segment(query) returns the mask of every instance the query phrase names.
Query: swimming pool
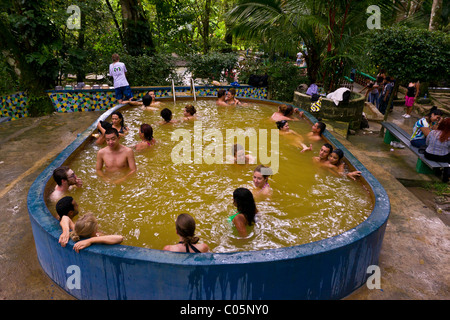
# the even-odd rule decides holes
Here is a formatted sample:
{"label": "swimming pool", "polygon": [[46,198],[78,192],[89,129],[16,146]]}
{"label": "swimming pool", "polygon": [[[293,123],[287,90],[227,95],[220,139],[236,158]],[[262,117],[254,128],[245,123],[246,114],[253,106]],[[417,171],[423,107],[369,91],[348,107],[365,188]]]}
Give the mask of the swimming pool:
{"label": "swimming pool", "polygon": [[[340,299],[365,283],[368,276],[367,267],[377,263],[389,211],[389,200],[383,188],[365,168],[327,131],[324,136],[335,146],[343,149],[352,166],[363,172],[364,184],[368,187],[374,208],[366,219],[356,226],[338,235],[312,242],[288,247],[250,251],[219,253],[210,253],[199,255],[172,253],[154,249],[123,245],[90,247],[80,254],[73,252],[71,243],[64,249],[58,245],[60,227],[45,205],[44,194],[52,171],[85,147],[94,128],[94,124],[82,134],[38,177],[30,190],[28,204],[39,260],[45,272],[57,283],[71,294],[80,299]],[[79,288],[67,284],[71,274],[67,269],[76,265],[81,275]],[[112,111],[123,108],[118,106],[104,113],[99,119],[106,119]],[[307,113],[309,120],[315,120]],[[278,102],[271,102],[274,107]]]}

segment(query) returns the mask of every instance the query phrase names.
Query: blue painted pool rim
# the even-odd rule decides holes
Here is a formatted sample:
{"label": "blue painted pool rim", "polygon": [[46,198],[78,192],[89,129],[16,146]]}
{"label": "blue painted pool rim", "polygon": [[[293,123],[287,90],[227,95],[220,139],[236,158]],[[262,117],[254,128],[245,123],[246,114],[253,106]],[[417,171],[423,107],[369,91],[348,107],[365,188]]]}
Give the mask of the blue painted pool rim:
{"label": "blue painted pool rim", "polygon": [[[98,121],[107,119],[111,113],[126,105],[117,105],[104,113],[56,158],[36,179],[29,190],[27,203],[39,262],[45,273],[58,285],[77,299],[139,300],[143,299],[166,300],[249,300],[342,299],[363,285],[371,274],[367,273],[368,266],[377,265],[387,222],[390,212],[390,202],[385,190],[370,172],[334,137],[326,130],[323,135],[332,145],[343,150],[350,165],[362,172],[362,178],[370,188],[374,203],[373,211],[367,219],[357,226],[339,235],[319,241],[292,247],[247,252],[191,254],[187,253],[176,253],[124,245],[94,245],[78,253],[74,253],[72,240],[63,249],[58,242],[61,231],[59,223],[48,210],[44,198],[44,192],[55,168],[61,165],[89,139]],[[245,98],[241,100],[267,103],[278,105],[277,101]],[[305,110],[305,116],[313,123],[317,120]],[[76,266],[78,273],[69,267]]]}

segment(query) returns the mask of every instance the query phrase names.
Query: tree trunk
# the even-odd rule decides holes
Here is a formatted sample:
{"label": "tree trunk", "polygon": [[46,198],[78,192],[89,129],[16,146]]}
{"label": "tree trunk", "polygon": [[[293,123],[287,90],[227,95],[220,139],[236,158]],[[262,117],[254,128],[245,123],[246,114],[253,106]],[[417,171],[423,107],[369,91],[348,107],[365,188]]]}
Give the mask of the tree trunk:
{"label": "tree trunk", "polygon": [[110,12],[116,27],[119,34],[119,35],[121,42],[122,46],[124,46],[124,43],[123,38],[122,31],[118,22],[115,16],[114,11],[109,1],[110,0],[106,0],[106,3]]}
{"label": "tree trunk", "polygon": [[[82,51],[84,50],[85,36],[85,24],[86,26],[85,19],[85,15],[82,10],[80,16],[81,21],[80,26],[81,27],[78,31],[78,41],[77,45],[81,52]],[[86,60],[83,56],[82,61],[82,63],[81,63],[76,64],[81,67],[77,68],[76,73],[77,82],[84,82],[85,77],[86,73],[85,68],[86,64]]]}
{"label": "tree trunk", "polygon": [[432,7],[430,16],[429,29],[430,31],[437,30],[438,30],[440,25],[441,25],[441,17],[443,2],[443,0],[433,0],[432,5]]}
{"label": "tree trunk", "polygon": [[147,47],[152,53],[154,50],[154,46],[150,29],[149,24],[146,18],[141,4],[139,0],[120,0],[122,16],[122,23],[124,46],[126,51],[133,56],[141,55]]}
{"label": "tree trunk", "polygon": [[[231,26],[227,23],[229,22],[225,21],[225,32],[224,41],[231,46],[229,47],[231,48],[224,50],[231,53],[232,50],[233,37],[231,31]],[[225,1],[224,6],[224,11],[227,12],[229,11],[229,5],[228,1]]]}
{"label": "tree trunk", "polygon": [[305,60],[307,65],[307,72],[308,80],[309,80],[311,84],[317,82],[318,74],[320,66],[320,55],[316,52],[315,52],[314,48],[308,48],[307,46],[307,51],[309,53],[305,56]]}
{"label": "tree trunk", "polygon": [[209,49],[209,26],[211,10],[211,0],[206,0],[205,3],[204,16],[202,20],[203,38],[203,52],[204,54],[208,53]]}

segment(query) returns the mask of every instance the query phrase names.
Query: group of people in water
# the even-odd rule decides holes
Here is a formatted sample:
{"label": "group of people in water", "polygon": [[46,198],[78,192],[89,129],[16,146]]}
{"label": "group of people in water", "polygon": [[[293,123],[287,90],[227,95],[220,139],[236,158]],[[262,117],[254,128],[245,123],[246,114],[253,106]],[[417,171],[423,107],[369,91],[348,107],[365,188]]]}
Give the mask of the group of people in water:
{"label": "group of people in water", "polygon": [[[120,142],[120,138],[126,135],[129,131],[120,112],[116,111],[111,114],[111,123],[100,121],[97,127],[96,143],[100,145],[107,144],[97,152],[96,172],[105,182],[119,184],[135,173],[137,169],[133,150],[140,151],[150,148],[157,143],[153,135],[153,127],[148,124],[141,124],[139,134],[141,141],[132,147],[123,146]],[[78,252],[94,243],[113,244],[121,243],[124,238],[119,235],[105,235],[99,232],[97,220],[92,213],[85,214],[74,223],[73,219],[78,213],[78,203],[67,193],[74,188],[82,188],[82,180],[76,176],[72,169],[64,165],[54,170],[53,177],[57,185],[48,198],[54,203],[62,231],[59,241],[62,246],[66,246],[70,238],[75,241],[74,250]],[[233,195],[233,204],[236,208],[234,214],[227,219],[237,231],[240,237],[244,238],[248,237],[248,228],[255,223],[258,210],[255,202],[261,199],[270,198],[273,192],[269,184],[269,178],[272,173],[270,168],[259,164],[253,171],[253,189],[241,187],[234,190]],[[282,136],[286,136],[291,144],[301,148],[301,152],[312,151],[313,143],[319,142],[326,127],[325,123],[319,121],[315,123],[306,137],[309,141],[309,146],[305,145],[303,136],[290,129],[289,121],[298,121],[304,117],[303,113],[289,105],[279,105],[277,111],[271,116]],[[184,213],[178,216],[175,223],[175,229],[180,241],[176,244],[164,246],[163,250],[179,252],[206,252],[210,250],[206,244],[198,243],[199,239],[195,235],[195,219],[188,214]],[[344,155],[341,149],[335,149],[326,142],[321,148],[318,155],[312,158],[314,163],[338,175],[345,175],[354,180],[361,175],[360,171],[349,172],[343,160]],[[161,113],[162,120],[159,125],[195,119],[196,115],[196,108],[189,104],[184,107],[183,120],[173,120],[171,112],[167,112],[168,108],[162,108]],[[234,164],[256,164],[256,159],[249,154],[238,144],[233,145]],[[155,101],[154,95],[150,92],[143,96],[141,110],[157,111],[163,104]],[[235,98],[235,92],[223,93],[221,88],[218,95],[217,105],[221,105],[223,101],[232,100],[228,105],[242,105],[241,101]],[[228,98],[221,100],[227,94]],[[114,175],[119,172],[123,174]]]}

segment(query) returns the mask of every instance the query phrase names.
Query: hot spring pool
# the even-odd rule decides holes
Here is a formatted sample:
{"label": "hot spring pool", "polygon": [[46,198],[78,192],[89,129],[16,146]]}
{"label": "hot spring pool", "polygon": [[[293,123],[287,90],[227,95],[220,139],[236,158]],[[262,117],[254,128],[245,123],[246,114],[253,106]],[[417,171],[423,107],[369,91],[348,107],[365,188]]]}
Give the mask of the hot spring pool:
{"label": "hot spring pool", "polygon": [[[200,153],[200,159],[212,142],[203,142],[202,149],[194,150],[194,135],[201,128],[201,140],[211,129],[218,129],[221,136],[226,137],[228,130],[253,132],[247,130],[251,129],[258,134],[260,129],[267,130],[262,132],[268,139],[267,148],[271,148],[271,130],[278,131],[274,121],[268,120],[273,112],[273,106],[253,103],[245,106],[229,107],[217,107],[212,100],[204,100],[193,103],[197,110],[197,119],[170,125],[160,125],[159,111],[143,111],[136,107],[123,110],[124,121],[131,131],[122,140],[123,145],[132,146],[139,142],[139,128],[142,123],[152,124],[154,136],[158,142],[152,149],[135,153],[137,174],[120,185],[107,184],[97,177],[95,169],[97,151],[106,145],[98,146],[93,140],[67,163],[83,181],[84,186],[71,194],[80,206],[80,216],[88,211],[93,212],[98,217],[100,229],[106,234],[120,234],[124,236],[123,244],[161,250],[165,245],[177,243],[178,238],[174,230],[174,222],[179,213],[188,213],[195,218],[197,225],[196,230],[202,241],[208,244],[213,252],[227,252],[272,249],[298,245],[323,239],[337,235],[356,226],[367,218],[374,206],[368,191],[362,183],[353,181],[346,177],[339,177],[312,163],[312,157],[317,155],[324,141],[313,143],[313,151],[301,153],[299,148],[290,144],[286,137],[280,135],[277,146],[278,156],[269,163],[277,173],[268,180],[274,195],[269,199],[257,199],[258,219],[249,236],[245,240],[239,237],[235,228],[226,220],[234,211],[232,200],[233,190],[239,187],[253,188],[252,175],[257,164],[227,164],[225,154],[237,140],[226,146],[221,146],[223,161],[207,165],[203,159],[199,165],[195,163],[196,153]],[[190,163],[173,163],[172,152],[182,140],[172,141],[172,133],[178,130],[187,130],[191,136],[192,153],[185,159],[190,159]],[[305,137],[312,127],[307,120],[291,122],[291,129],[300,133]],[[174,111],[174,119],[183,119],[182,110],[186,103],[168,103],[164,105]],[[245,150],[251,150],[248,137],[245,142]],[[259,160],[258,150],[251,152]],[[49,208],[54,211],[54,205],[49,204]]]}
{"label": "hot spring pool", "polygon": [[[317,154],[322,142],[313,145],[314,152],[300,153],[298,148],[283,143],[284,137],[280,135],[279,170],[268,181],[274,192],[271,199],[256,201],[261,216],[247,239],[238,239],[236,232],[226,220],[233,212],[232,191],[239,186],[252,187],[251,175],[255,165],[243,165],[191,163],[174,164],[169,162],[171,150],[178,142],[170,139],[173,128],[154,126],[154,136],[159,142],[152,150],[135,154],[138,171],[136,176],[117,186],[108,185],[98,179],[95,172],[95,156],[100,147],[95,145],[91,137],[96,127],[95,122],[71,144],[43,171],[30,188],[28,199],[29,211],[39,262],[49,277],[70,294],[81,299],[341,299],[364,284],[369,274],[368,267],[377,264],[390,207],[385,190],[363,165],[328,132],[324,132],[324,138],[336,147],[343,149],[350,165],[363,173],[359,181],[334,176],[313,166],[311,157]],[[58,222],[52,215],[54,209],[47,207],[45,199],[54,183],[51,177],[53,170],[63,164],[69,164],[83,180],[83,188],[74,192],[73,196],[80,204],[81,214],[91,211],[97,215],[101,230],[107,233],[119,233],[126,237],[122,245],[94,245],[78,253],[74,252],[72,240],[64,249],[57,243],[61,230]],[[243,115],[241,108],[221,110],[211,104],[211,100],[206,99],[195,102],[204,133],[209,128],[273,129],[276,125],[267,119],[275,110],[279,102],[247,99],[248,104]],[[192,214],[197,222],[197,233],[213,252],[202,254],[175,253],[160,250],[163,246],[177,242],[174,225],[175,217],[183,211]],[[98,120],[106,120],[115,109],[122,112],[131,131],[121,143],[131,145],[138,141],[138,127],[144,120],[154,125],[159,119],[158,113],[145,115],[140,110],[119,105],[102,114]],[[307,120],[294,123],[290,127],[299,132],[307,132],[315,118],[306,112]],[[166,105],[173,110],[176,118],[181,117],[181,109],[188,102],[184,101],[175,105],[167,100]],[[195,122],[181,123],[175,127],[192,132]],[[73,279],[79,279],[78,285],[74,285]],[[211,142],[203,142],[205,148]],[[192,160],[196,152],[193,147]]]}

